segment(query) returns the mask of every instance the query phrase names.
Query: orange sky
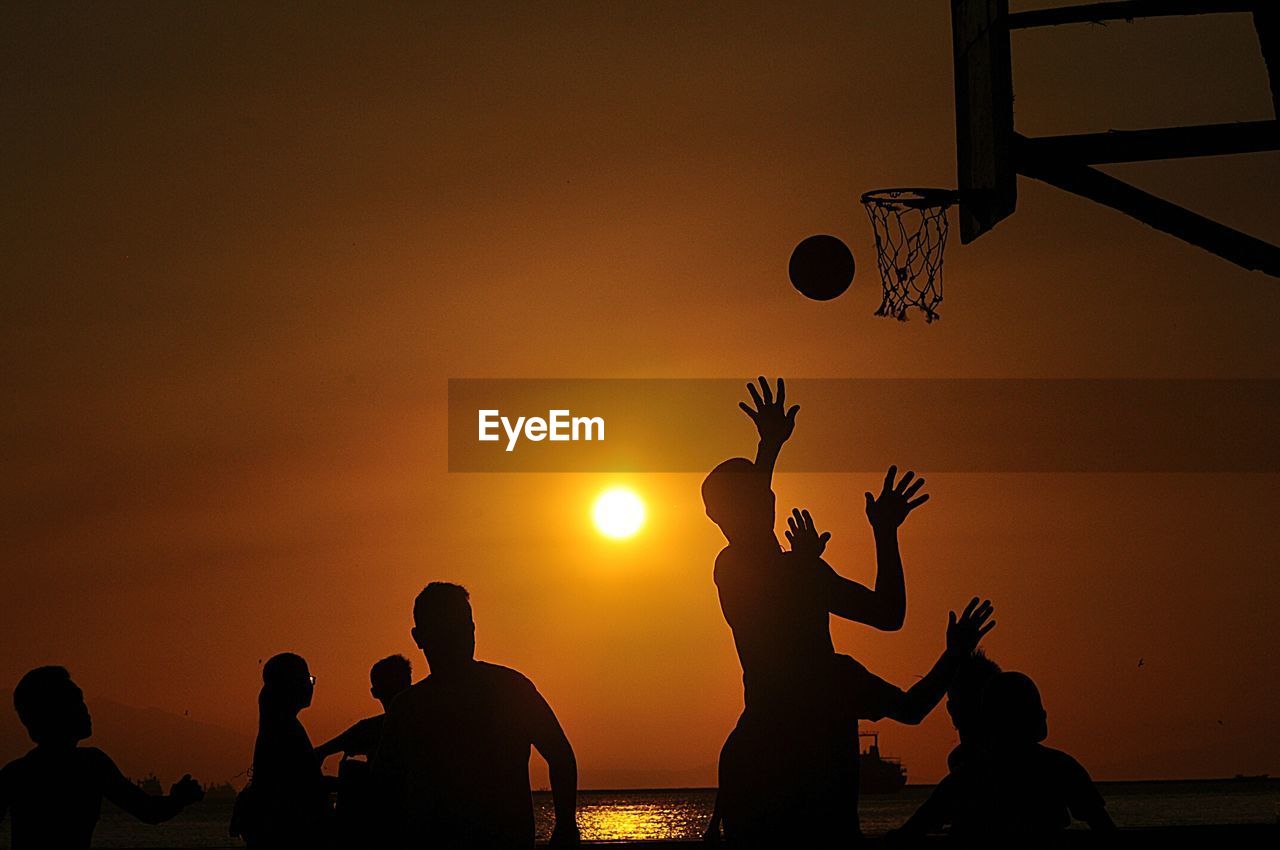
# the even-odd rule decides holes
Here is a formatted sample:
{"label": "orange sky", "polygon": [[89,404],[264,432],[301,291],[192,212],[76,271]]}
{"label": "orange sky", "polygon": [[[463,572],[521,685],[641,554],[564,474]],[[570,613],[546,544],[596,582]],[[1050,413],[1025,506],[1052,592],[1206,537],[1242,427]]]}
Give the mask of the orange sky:
{"label": "orange sky", "polygon": [[[446,472],[445,403],[449,377],[1241,377],[1279,377],[1278,286],[1089,203],[1023,180],[1018,214],[975,245],[950,247],[941,323],[878,321],[871,236],[856,195],[877,185],[954,183],[949,21],[941,2],[840,4],[561,6],[531,10],[475,3],[456,9],[160,4],[11,10],[0,37],[2,329],[7,408],[0,422],[6,591],[0,601],[0,688],[37,663],[64,663],[93,695],[252,730],[259,658],[287,649],[304,653],[321,682],[306,723],[317,739],[372,711],[365,671],[380,655],[407,652],[411,597],[429,579],[461,580],[474,592],[481,656],[528,672],[556,708],[578,750],[585,786],[710,783],[717,751],[741,704],[740,675],[709,575],[719,535],[701,514],[696,476],[452,475]],[[904,528],[910,614],[899,635],[835,625],[838,646],[906,686],[939,651],[947,607],[981,591],[999,607],[991,654],[1042,683],[1054,742],[1105,778],[1280,772],[1273,617],[1277,608],[1274,476],[930,475],[933,501]],[[1247,17],[1213,17],[1020,34],[1014,44],[1020,130],[1039,133],[1270,117],[1266,78]],[[1141,185],[1274,241],[1275,154],[1115,169]],[[782,475],[778,504],[806,504],[835,535],[829,559],[851,577],[870,580],[872,559],[860,499],[874,475]],[[802,300],[784,279],[790,246],[813,231],[840,234],[862,265],[852,291],[827,305]],[[587,523],[592,495],[620,479],[645,495],[652,515],[643,535],[627,543],[603,541]],[[916,730],[885,725],[884,749],[904,757],[915,781],[938,777],[951,734],[942,712]],[[726,440],[726,456],[751,450],[746,419]],[[822,401],[805,398],[797,441]]]}

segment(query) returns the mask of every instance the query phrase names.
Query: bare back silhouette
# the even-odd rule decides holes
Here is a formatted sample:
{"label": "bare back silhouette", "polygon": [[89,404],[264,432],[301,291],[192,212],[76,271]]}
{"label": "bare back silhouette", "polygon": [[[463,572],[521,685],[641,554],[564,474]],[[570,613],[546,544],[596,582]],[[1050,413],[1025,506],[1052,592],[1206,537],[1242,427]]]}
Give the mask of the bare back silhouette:
{"label": "bare back silhouette", "polygon": [[962,654],[971,651],[990,627],[991,604],[974,599],[959,620],[952,614],[946,650],[927,676],[906,692],[881,679],[852,658],[835,653],[828,626],[831,614],[887,631],[902,627],[907,600],[897,530],[909,513],[929,499],[921,491],[925,482],[909,472],[898,479],[896,468],[890,468],[880,494],[865,493],[865,508],[877,546],[876,582],[872,589],[842,577],[821,558],[830,535],[818,532],[808,511],[794,510],[788,520],[789,553],[783,551],[774,534],[775,502],[770,480],[780,450],[793,431],[799,406],[785,407],[785,383],[779,379],[776,396],[764,377],[747,386],[753,403],[740,405],[756,426],[760,438],[755,462],[736,457],[715,467],[701,486],[707,515],[724,532],[728,545],[717,557],[714,574],[722,611],[731,629],[743,671],[745,709],[721,751],[717,817],[723,817],[725,836],[735,846],[761,846],[783,841],[842,841],[859,834],[857,815],[858,757],[857,720],[887,717],[916,724],[939,702]]}

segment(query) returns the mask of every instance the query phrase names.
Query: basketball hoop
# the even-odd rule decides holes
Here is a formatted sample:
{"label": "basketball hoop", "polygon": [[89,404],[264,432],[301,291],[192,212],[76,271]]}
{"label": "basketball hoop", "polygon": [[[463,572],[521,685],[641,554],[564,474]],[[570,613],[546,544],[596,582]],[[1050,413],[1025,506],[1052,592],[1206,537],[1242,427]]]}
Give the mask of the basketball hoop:
{"label": "basketball hoop", "polygon": [[914,307],[924,312],[928,323],[938,318],[936,308],[942,300],[942,265],[949,227],[947,209],[957,201],[957,193],[951,190],[931,188],[895,188],[870,191],[862,195],[861,200],[868,212],[875,236],[877,263],[882,281],[883,300],[875,315],[907,320],[907,309]]}

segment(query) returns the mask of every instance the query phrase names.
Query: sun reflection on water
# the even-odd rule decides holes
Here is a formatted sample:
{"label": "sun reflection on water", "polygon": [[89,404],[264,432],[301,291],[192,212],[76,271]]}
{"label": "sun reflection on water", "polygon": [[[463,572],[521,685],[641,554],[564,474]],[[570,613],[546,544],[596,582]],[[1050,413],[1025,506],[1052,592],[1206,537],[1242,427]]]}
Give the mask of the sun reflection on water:
{"label": "sun reflection on water", "polygon": [[[714,803],[714,791],[699,789],[682,791],[621,792],[586,792],[579,796],[577,818],[582,838],[588,841],[664,840],[697,838],[701,836]],[[546,839],[552,819],[550,800],[536,794],[534,803],[539,811],[539,838]]]}
{"label": "sun reflection on water", "polygon": [[584,839],[610,841],[617,840],[662,839],[684,834],[685,826],[677,811],[668,806],[649,804],[637,805],[603,805],[586,807],[579,811],[579,823]]}

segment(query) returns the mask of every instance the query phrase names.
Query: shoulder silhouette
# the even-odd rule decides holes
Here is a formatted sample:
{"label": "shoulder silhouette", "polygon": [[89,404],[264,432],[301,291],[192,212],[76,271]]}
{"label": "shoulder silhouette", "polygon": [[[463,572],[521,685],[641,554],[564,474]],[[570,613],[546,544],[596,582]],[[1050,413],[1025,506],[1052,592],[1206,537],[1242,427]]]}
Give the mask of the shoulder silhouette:
{"label": "shoulder silhouette", "polygon": [[907,600],[897,531],[910,513],[928,500],[923,479],[890,467],[879,495],[865,492],[865,510],[876,546],[876,575],[872,588],[845,578],[822,559],[830,534],[819,532],[810,512],[796,508],[788,518],[786,536],[791,551],[783,552],[774,532],[776,502],[770,482],[781,449],[794,430],[798,406],[786,407],[786,385],[780,378],[776,392],[763,377],[747,387],[752,402],[739,404],[756,427],[759,439],[755,461],[735,457],[718,465],[701,484],[706,515],[720,528],[728,544],[716,559],[714,576],[722,611],[730,627],[743,671],[744,711],[721,751],[719,796],[707,838],[716,838],[721,824],[731,845],[750,846],[800,842],[840,842],[857,836],[858,720],[887,718],[918,724],[940,701],[963,654],[971,652],[993,624],[990,603],[973,599],[958,620],[953,612],[947,631],[947,648],[928,675],[906,692],[878,677],[857,661],[834,651],[828,622],[833,615],[890,632],[902,627]]}
{"label": "shoulder silhouette", "polygon": [[238,799],[232,822],[232,834],[241,836],[249,847],[274,848],[298,848],[314,846],[325,838],[329,819],[328,791],[319,760],[297,715],[312,704],[316,681],[303,657],[292,653],[283,653],[271,657],[262,668],[263,683],[259,696],[259,726],[254,748],[251,781]]}
{"label": "shoulder silhouette", "polygon": [[431,673],[396,698],[389,710],[380,745],[372,763],[376,787],[387,810],[387,821],[395,832],[388,840],[395,845],[485,848],[531,848],[534,840],[534,820],[528,774],[530,747],[536,749],[548,762],[556,815],[552,846],[577,845],[576,809],[577,768],[573,750],[551,707],[527,678],[515,670],[474,659],[475,629],[468,591],[456,584],[432,582],[419,595],[414,603],[412,637],[426,657]]}
{"label": "shoulder silhouette", "polygon": [[125,777],[108,755],[96,748],[79,746],[92,735],[92,720],[81,691],[64,667],[48,666],[34,669],[22,677],[14,691],[14,706],[35,747],[26,755],[0,768],[0,818],[8,811],[12,819],[12,845],[15,850],[26,848],[89,848],[99,816],[102,800],[107,799],[142,822],[154,824],[168,820],[204,796],[199,784],[187,774],[167,795],[151,795]]}

